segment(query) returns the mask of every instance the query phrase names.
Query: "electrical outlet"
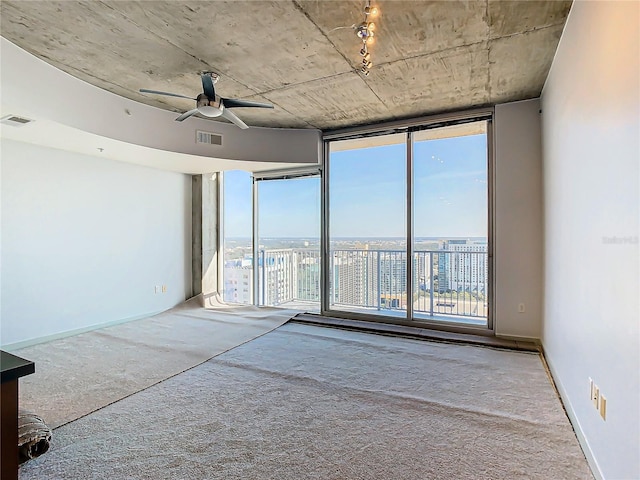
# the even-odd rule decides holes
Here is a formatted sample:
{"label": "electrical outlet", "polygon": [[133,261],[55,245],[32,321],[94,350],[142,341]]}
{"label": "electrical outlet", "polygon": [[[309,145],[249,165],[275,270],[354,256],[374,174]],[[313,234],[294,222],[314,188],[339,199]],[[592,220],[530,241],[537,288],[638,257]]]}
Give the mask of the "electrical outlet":
{"label": "electrical outlet", "polygon": [[524,313],[525,311],[525,305],[524,303],[520,303],[518,306],[518,312],[520,313]]}
{"label": "electrical outlet", "polygon": [[606,416],[607,400],[605,396],[601,394],[599,387],[594,383],[593,379],[589,377],[590,389],[590,400],[594,406],[599,412],[603,420],[606,420]]}
{"label": "electrical outlet", "polygon": [[166,293],[167,291],[167,287],[168,286],[164,285],[162,287],[162,293]]}
{"label": "electrical outlet", "polygon": [[155,294],[160,293],[161,289],[161,287],[156,285],[154,291]]}
{"label": "electrical outlet", "polygon": [[603,420],[606,420],[606,409],[607,403],[606,396],[605,398],[602,394],[600,397],[600,409],[599,407],[600,414]]}

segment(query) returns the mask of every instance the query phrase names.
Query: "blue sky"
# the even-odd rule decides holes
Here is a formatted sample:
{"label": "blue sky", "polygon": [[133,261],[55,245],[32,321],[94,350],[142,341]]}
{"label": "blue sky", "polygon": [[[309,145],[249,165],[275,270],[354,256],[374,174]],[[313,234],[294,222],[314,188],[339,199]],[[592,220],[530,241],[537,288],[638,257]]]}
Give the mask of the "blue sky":
{"label": "blue sky", "polygon": [[[417,142],[414,147],[414,229],[416,237],[487,237],[487,178],[486,135],[469,136]],[[332,152],[330,167],[330,228],[332,237],[401,237],[405,235],[406,199],[406,179],[405,144]],[[259,184],[259,203],[260,234],[264,237],[319,237],[320,178],[309,178],[283,181],[266,181]],[[227,208],[225,219],[225,237],[247,237],[251,235],[251,181],[248,172],[225,172],[225,201]]]}

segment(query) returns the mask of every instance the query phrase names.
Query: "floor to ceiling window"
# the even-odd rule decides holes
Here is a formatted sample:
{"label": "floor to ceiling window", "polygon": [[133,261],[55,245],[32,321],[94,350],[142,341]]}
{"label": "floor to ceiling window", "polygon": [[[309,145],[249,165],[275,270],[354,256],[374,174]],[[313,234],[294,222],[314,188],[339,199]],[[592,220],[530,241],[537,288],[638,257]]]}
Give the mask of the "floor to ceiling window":
{"label": "floor to ceiling window", "polygon": [[406,285],[407,244],[406,237],[406,147],[405,136],[401,134],[384,136],[361,140],[347,140],[330,143],[329,190],[330,213],[329,218],[329,273],[330,279],[329,308],[342,311],[371,312],[382,315],[404,316],[408,299]]}
{"label": "floor to ceiling window", "polygon": [[303,309],[307,311],[320,312],[320,266],[320,176],[309,176],[300,178],[259,180],[257,184],[257,214],[258,224],[257,255],[259,268],[258,277],[258,304],[261,305]]}
{"label": "floor to ceiling window", "polygon": [[252,231],[253,219],[252,196],[252,180],[251,173],[243,171],[228,171],[223,173],[223,214],[222,229],[223,279],[222,296],[224,301],[230,303],[253,304],[253,252]]}
{"label": "floor to ceiling window", "polygon": [[320,239],[320,183],[319,169],[315,168],[282,172],[253,173],[241,171],[228,171],[223,173],[222,190],[222,249],[224,267],[222,274],[222,294],[224,302],[293,308],[314,312],[320,312],[321,278]]}
{"label": "floor to ceiling window", "polygon": [[452,321],[472,325],[486,326],[488,315],[488,169],[486,121],[413,132],[413,250],[414,254],[413,311],[415,319]]}
{"label": "floor to ceiling window", "polygon": [[418,325],[423,322],[479,327],[490,327],[490,244],[489,135],[490,115],[482,119],[460,121],[443,126],[418,125],[406,128],[400,133],[355,136],[345,139],[335,138],[325,143],[328,175],[327,186],[328,258],[325,265],[329,272],[327,312],[346,312]]}
{"label": "floor to ceiling window", "polygon": [[390,133],[350,133],[348,138],[337,135],[326,140],[322,180],[317,166],[284,172],[225,172],[223,176],[223,208],[224,300],[233,303],[286,307],[332,315],[368,318],[392,323],[491,328],[491,174],[491,112],[469,119],[461,117],[454,121],[401,126]]}

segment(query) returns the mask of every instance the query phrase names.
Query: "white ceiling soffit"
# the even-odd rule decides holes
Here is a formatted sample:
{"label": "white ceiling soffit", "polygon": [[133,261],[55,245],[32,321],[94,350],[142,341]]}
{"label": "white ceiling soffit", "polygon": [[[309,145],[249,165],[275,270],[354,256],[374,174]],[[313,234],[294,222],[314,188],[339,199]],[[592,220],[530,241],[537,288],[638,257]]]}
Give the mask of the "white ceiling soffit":
{"label": "white ceiling soffit", "polygon": [[[4,140],[10,140],[118,161],[187,174],[202,174],[230,170],[244,170],[250,172],[298,167],[305,164],[230,160],[179,153],[136,145],[93,134],[44,119],[39,119],[21,127],[0,124],[0,137]],[[17,112],[15,108],[11,109],[1,106],[0,113],[3,117],[7,111]]]}
{"label": "white ceiling soffit", "polygon": [[[206,173],[228,169],[241,169],[251,171],[319,163],[320,134],[319,130],[256,128],[242,130],[233,125],[193,117],[184,122],[176,122],[174,113],[124,98],[80,80],[55,68],[0,37],[1,57],[1,116],[19,115],[36,121],[19,128],[2,125],[1,133],[4,138],[93,155],[99,155],[124,162],[135,163],[183,173]],[[197,143],[197,130],[222,135],[222,145],[209,145]]]}

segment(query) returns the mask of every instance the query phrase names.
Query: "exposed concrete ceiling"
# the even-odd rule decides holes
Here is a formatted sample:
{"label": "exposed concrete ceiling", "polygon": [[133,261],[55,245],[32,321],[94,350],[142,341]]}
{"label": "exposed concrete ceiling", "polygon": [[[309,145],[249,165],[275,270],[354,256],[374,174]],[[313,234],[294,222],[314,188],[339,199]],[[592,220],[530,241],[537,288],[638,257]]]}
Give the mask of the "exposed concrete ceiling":
{"label": "exposed concrete ceiling", "polygon": [[552,61],[572,1],[397,1],[371,0],[382,11],[376,21],[376,41],[370,48],[374,65],[368,77],[359,73],[361,44],[352,26],[364,20],[364,1],[283,0],[279,1],[21,1],[1,0],[0,5],[0,32],[6,39],[68,73],[124,97],[180,113],[195,107],[191,100],[137,93],[140,87],[195,96],[202,91],[199,72],[212,70],[222,75],[215,89],[222,96],[274,103],[275,110],[240,108],[233,110],[251,126],[333,129],[538,97]]}

